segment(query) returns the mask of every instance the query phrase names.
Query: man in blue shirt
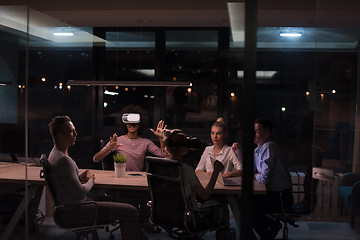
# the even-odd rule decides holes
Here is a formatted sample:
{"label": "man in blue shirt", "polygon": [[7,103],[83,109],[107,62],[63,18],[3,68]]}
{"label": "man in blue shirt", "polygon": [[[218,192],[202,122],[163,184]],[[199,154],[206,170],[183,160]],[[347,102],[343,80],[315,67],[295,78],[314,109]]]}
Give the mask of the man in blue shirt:
{"label": "man in blue shirt", "polygon": [[281,200],[283,203],[285,210],[289,210],[293,204],[292,187],[291,177],[286,163],[280,156],[279,145],[270,139],[272,128],[272,124],[269,119],[261,117],[255,120],[255,139],[254,141],[257,147],[254,151],[254,162],[255,178],[257,181],[266,185],[267,194],[263,196],[254,196],[254,212],[255,210],[253,228],[258,233],[262,240],[267,240],[274,239],[279,231],[283,226],[279,223],[265,215],[269,213],[273,213],[282,212]]}

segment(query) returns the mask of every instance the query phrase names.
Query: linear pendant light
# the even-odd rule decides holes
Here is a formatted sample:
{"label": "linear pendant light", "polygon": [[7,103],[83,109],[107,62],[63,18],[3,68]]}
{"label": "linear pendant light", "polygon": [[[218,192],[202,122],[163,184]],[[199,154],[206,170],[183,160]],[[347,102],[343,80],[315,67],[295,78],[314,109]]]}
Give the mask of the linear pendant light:
{"label": "linear pendant light", "polygon": [[95,81],[75,80],[68,80],[67,85],[74,86],[144,86],[165,87],[191,87],[193,83],[189,82],[178,82],[150,81]]}

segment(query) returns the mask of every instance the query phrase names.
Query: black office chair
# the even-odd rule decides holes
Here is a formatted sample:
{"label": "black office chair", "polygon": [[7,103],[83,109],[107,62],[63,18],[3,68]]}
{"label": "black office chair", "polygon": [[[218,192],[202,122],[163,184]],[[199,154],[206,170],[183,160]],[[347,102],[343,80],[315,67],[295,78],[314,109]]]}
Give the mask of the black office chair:
{"label": "black office chair", "polygon": [[[97,232],[98,229],[103,229],[110,223],[97,223],[98,207],[94,208],[93,213],[86,212],[85,216],[84,218],[84,214],[79,206],[84,205],[97,205],[97,203],[93,201],[76,204],[62,205],[58,203],[56,193],[53,188],[51,178],[48,178],[51,170],[50,170],[47,158],[45,154],[42,154],[40,160],[43,168],[40,172],[40,177],[45,179],[47,187],[54,203],[53,215],[53,219],[56,224],[60,227],[65,229],[72,230],[75,234],[77,239],[87,239],[87,237],[91,232],[93,240],[99,240]],[[114,239],[114,235],[110,235],[109,239]]]}
{"label": "black office chair", "polygon": [[[177,239],[186,239],[197,236],[200,237],[208,231],[213,231],[220,227],[220,223],[210,226],[206,221],[214,222],[218,221],[219,217],[215,221],[211,221],[214,219],[201,219],[200,210],[192,209],[189,199],[185,197],[183,177],[182,174],[182,163],[170,159],[155,157],[146,157],[147,175],[147,179],[149,187],[151,200],[148,204],[150,208],[150,219],[153,224],[161,227],[169,233],[170,237]],[[221,214],[221,210],[219,207],[219,215]]]}
{"label": "black office chair", "polygon": [[317,199],[316,194],[319,181],[318,175],[323,179],[325,173],[327,174],[329,170],[321,171],[325,169],[315,167],[313,168],[308,168],[305,174],[304,183],[304,193],[304,199],[300,202],[296,203],[289,209],[285,209],[284,205],[282,201],[283,198],[280,193],[280,198],[282,211],[279,213],[272,213],[267,215],[274,219],[283,223],[283,239],[286,240],[288,239],[288,225],[292,225],[294,227],[300,227],[296,223],[302,216],[312,214],[317,208]]}
{"label": "black office chair", "polygon": [[272,213],[268,215],[270,217],[274,219],[283,223],[283,238],[284,240],[288,239],[288,225],[292,225],[294,227],[300,227],[296,223],[297,220],[301,219],[303,215],[308,215],[317,210],[317,198],[316,193],[319,180],[318,176],[320,171],[322,174],[321,168],[318,168],[322,165],[322,161],[324,154],[324,149],[315,146],[313,150],[313,157],[311,163],[307,167],[305,174],[303,185],[303,191],[293,191],[293,194],[304,194],[303,200],[299,202],[294,204],[291,208],[286,210],[282,202],[282,197],[280,196],[282,211],[278,213]]}

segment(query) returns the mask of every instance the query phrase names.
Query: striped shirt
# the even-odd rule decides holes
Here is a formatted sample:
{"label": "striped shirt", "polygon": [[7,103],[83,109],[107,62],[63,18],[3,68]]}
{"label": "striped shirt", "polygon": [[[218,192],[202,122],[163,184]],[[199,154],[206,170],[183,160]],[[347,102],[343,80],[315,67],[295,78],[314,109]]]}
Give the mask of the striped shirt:
{"label": "striped shirt", "polygon": [[[122,135],[117,138],[117,144],[123,144],[115,149],[116,153],[125,155],[127,157],[126,168],[127,171],[142,171],[143,169],[145,157],[148,152],[156,156],[162,157],[163,156],[160,148],[156,146],[153,142],[147,139],[140,137],[136,139],[128,139]],[[104,148],[105,148],[110,144],[108,142]]]}

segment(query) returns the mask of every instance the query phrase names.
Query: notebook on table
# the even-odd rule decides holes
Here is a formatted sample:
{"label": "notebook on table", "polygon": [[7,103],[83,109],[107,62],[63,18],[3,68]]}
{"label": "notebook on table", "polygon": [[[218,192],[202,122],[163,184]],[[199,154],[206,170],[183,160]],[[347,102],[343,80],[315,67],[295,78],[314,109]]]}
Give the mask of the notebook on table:
{"label": "notebook on table", "polygon": [[240,178],[223,178],[221,174],[219,174],[217,180],[220,184],[227,186],[241,186],[242,184],[242,179]]}

